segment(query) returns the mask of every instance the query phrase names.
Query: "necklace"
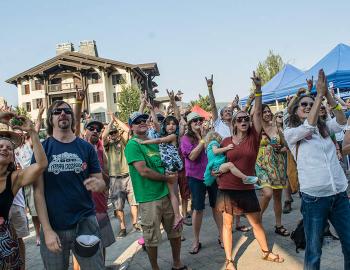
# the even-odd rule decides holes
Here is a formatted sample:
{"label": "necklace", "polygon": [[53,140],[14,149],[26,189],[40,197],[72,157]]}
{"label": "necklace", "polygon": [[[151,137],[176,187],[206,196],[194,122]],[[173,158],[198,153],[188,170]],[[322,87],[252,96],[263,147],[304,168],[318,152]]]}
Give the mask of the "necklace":
{"label": "necklace", "polygon": [[[233,144],[238,145],[240,145],[247,137],[247,135],[243,136],[245,137],[238,138],[237,136],[233,137],[235,136],[232,136],[232,140]],[[237,141],[234,141],[234,138],[237,138]]]}

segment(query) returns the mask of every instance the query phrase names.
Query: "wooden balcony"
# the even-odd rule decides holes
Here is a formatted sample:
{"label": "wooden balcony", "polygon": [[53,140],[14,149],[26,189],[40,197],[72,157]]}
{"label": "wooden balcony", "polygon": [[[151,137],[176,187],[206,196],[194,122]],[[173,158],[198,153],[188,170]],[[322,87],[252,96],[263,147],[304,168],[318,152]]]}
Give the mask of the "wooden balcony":
{"label": "wooden balcony", "polygon": [[75,92],[76,90],[76,86],[77,86],[79,90],[80,88],[81,90],[82,86],[81,84],[73,83],[63,83],[59,84],[49,84],[48,87],[48,91],[50,95],[50,93],[65,92]]}

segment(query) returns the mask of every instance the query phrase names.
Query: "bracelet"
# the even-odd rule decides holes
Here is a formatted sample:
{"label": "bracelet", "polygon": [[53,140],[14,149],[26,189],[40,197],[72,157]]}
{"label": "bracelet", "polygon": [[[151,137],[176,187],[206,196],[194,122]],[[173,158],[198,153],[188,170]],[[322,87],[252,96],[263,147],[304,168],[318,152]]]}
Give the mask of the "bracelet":
{"label": "bracelet", "polygon": [[338,102],[333,108],[332,106],[332,110],[341,111],[342,111],[342,107]]}
{"label": "bracelet", "polygon": [[203,139],[201,139],[200,142],[201,144],[205,144],[205,140]]}
{"label": "bracelet", "polygon": [[262,96],[262,92],[257,92],[256,94],[255,92],[255,97],[259,97]]}

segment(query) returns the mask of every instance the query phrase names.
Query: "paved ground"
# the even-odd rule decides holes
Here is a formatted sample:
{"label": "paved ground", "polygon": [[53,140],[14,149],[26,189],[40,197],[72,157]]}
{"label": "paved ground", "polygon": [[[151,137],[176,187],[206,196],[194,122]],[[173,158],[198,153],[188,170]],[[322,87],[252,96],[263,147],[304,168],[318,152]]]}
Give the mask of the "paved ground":
{"label": "paved ground", "polygon": [[[234,232],[234,246],[235,262],[239,270],[253,270],[251,269],[268,270],[282,269],[289,270],[298,270],[302,268],[304,252],[296,253],[294,244],[289,237],[283,237],[275,234],[273,229],[274,223],[274,215],[270,205],[264,217],[264,223],[268,236],[268,241],[273,250],[281,255],[286,259],[285,263],[281,264],[266,262],[261,259],[258,245],[251,232],[247,233]],[[183,261],[193,269],[216,270],[224,269],[224,251],[219,246],[217,242],[217,231],[212,218],[210,209],[206,209],[201,232],[201,240],[203,247],[201,251],[196,255],[190,255],[188,252],[191,246],[192,227],[185,226],[184,231],[184,235],[187,240],[183,242],[181,253]],[[117,239],[117,242],[107,249],[107,255],[106,264],[108,269],[131,270],[149,270],[150,268],[146,252],[143,251],[137,243],[137,239],[142,235],[140,233],[132,232],[123,239]],[[343,258],[339,241],[334,241],[326,238],[323,249],[322,262],[322,269],[333,270],[338,270],[343,269]],[[33,229],[31,229],[31,235],[25,239],[27,249],[26,256],[27,269],[34,270],[44,269],[42,263],[40,256],[39,247],[35,246],[35,240]],[[159,250],[159,264],[161,269],[171,269],[171,252],[169,244],[164,235]],[[290,230],[294,229],[300,217],[299,206],[299,200],[295,195],[295,201],[292,213],[283,216],[283,224]],[[111,220],[115,234],[118,232],[118,222],[112,217],[112,213],[110,213]],[[128,214],[127,219],[130,225]],[[247,224],[244,218],[243,223]],[[127,207],[126,214],[129,212]]]}

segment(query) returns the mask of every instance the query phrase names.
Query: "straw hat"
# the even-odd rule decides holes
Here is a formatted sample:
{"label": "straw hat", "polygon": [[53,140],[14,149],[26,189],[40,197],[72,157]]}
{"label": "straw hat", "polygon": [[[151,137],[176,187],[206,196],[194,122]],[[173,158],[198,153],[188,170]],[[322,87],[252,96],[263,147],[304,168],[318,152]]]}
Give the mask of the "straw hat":
{"label": "straw hat", "polygon": [[0,140],[3,139],[9,140],[14,146],[14,148],[16,148],[23,144],[23,137],[19,134],[13,131],[10,131],[8,125],[1,123],[0,124]]}

